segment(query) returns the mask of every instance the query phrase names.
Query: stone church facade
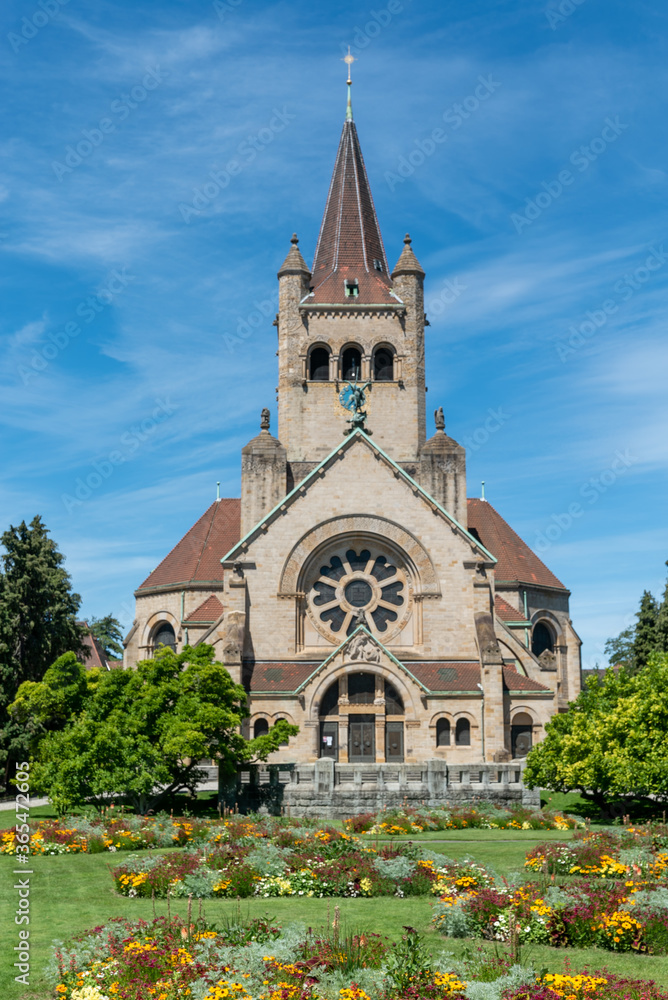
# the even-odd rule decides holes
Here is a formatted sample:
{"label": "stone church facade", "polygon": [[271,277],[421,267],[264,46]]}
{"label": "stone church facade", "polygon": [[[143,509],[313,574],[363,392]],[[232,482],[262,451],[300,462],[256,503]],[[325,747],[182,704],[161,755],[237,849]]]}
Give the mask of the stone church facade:
{"label": "stone church facade", "polygon": [[580,642],[569,617],[569,592],[486,500],[466,499],[466,450],[446,434],[441,408],[435,413],[435,433],[426,436],[424,272],[407,236],[394,268],[389,267],[350,105],[341,137],[312,268],[307,266],[295,235],[279,273],[277,431],[273,435],[268,410],[262,412],[260,432],[241,451],[241,499],[217,499],[136,591],[136,619],[126,641],[125,666],[132,666],[160,645],[209,644],[249,695],[248,735],[259,735],[281,717],[299,726],[299,732],[270,762],[279,765],[291,763],[327,797],[333,795],[338,775],[360,785],[364,775],[376,785],[400,784],[437,775],[422,798],[439,799],[455,781],[518,781],[522,760],[553,714],[564,709],[580,690]]}

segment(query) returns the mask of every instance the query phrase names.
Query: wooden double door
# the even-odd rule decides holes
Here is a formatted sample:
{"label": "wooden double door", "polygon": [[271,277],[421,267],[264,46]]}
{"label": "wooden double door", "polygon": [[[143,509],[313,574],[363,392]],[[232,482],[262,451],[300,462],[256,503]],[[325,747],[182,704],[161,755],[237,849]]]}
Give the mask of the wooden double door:
{"label": "wooden double door", "polygon": [[[349,719],[348,732],[348,758],[351,763],[373,763],[376,759],[376,726],[375,715],[351,715]],[[389,721],[385,723],[385,758],[388,763],[393,762],[398,763],[403,761],[404,755],[403,722]]]}

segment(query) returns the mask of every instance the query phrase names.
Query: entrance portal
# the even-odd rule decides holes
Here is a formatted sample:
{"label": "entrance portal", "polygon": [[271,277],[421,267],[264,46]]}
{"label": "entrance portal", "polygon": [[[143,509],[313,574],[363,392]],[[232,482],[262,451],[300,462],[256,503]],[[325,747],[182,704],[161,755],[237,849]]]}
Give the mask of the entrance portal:
{"label": "entrance portal", "polygon": [[349,762],[356,762],[369,763],[375,761],[375,717],[371,715],[350,715],[349,720]]}

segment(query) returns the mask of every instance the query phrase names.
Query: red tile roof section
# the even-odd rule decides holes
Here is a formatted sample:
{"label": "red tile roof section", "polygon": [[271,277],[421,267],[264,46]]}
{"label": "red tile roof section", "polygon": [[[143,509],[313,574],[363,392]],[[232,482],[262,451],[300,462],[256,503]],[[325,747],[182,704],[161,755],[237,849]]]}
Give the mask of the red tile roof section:
{"label": "red tile roof section", "polygon": [[[355,124],[351,120],[344,123],[312,268],[313,295],[307,299],[307,303],[398,303],[389,293],[391,284],[386,256]],[[344,279],[357,279],[359,286],[358,298],[345,297]],[[374,260],[382,264],[382,272],[374,268]]]}
{"label": "red tile roof section", "polygon": [[520,673],[508,666],[503,666],[503,676],[504,686],[507,690],[514,691],[550,691],[549,688]]}
{"label": "red tile roof section", "polygon": [[407,661],[405,665],[412,675],[430,691],[478,691],[476,686],[480,681],[481,677],[480,666],[477,661],[453,661],[423,662]]}
{"label": "red tile roof section", "polygon": [[216,500],[140,586],[139,590],[154,587],[201,581],[206,582],[223,580],[223,571],[220,560],[240,538],[240,498]]}
{"label": "red tile roof section", "polygon": [[[407,661],[405,665],[412,675],[430,691],[456,691],[477,692],[481,676],[479,663],[475,661],[454,661],[423,662]],[[262,692],[287,692],[296,691],[320,665],[318,662],[271,662],[256,662],[253,667],[250,683],[250,694]],[[503,671],[504,684],[507,689],[515,691],[546,691],[550,689],[504,666]]]}
{"label": "red tile roof section", "polygon": [[513,530],[498,513],[488,501],[468,498],[468,528],[477,532],[483,545],[498,559],[495,572],[497,581],[510,581],[567,590],[564,586],[520,537]]}
{"label": "red tile roof section", "polygon": [[187,625],[194,623],[209,623],[217,621],[223,613],[224,608],[217,596],[212,595],[196,608],[188,617],[184,624]]}
{"label": "red tile roof section", "polygon": [[503,622],[511,622],[526,621],[524,613],[519,611],[497,594],[495,597],[495,613]]}
{"label": "red tile roof section", "polygon": [[319,666],[320,662],[256,662],[253,666],[250,687],[251,693],[281,691],[295,691]]}

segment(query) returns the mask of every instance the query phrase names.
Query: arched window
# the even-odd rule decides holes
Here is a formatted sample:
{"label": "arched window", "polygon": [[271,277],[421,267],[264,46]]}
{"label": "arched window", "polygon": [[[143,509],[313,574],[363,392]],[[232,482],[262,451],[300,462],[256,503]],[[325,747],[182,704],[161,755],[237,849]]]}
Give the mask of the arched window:
{"label": "arched window", "polygon": [[374,352],[373,367],[373,376],[375,381],[392,381],[394,377],[394,357],[392,352],[389,348],[381,347]]}
{"label": "arched window", "polygon": [[449,720],[445,718],[441,718],[437,720],[436,729],[436,746],[439,747],[450,746],[451,738],[451,729]]}
{"label": "arched window", "polygon": [[[285,738],[285,739],[281,741],[279,745],[282,746],[288,746],[289,744],[289,738]],[[275,720],[276,722],[283,721],[287,721],[287,720],[280,718],[279,718]]]}
{"label": "arched window", "polygon": [[337,679],[326,691],[321,700],[319,708],[319,716],[324,717],[332,715],[336,717],[339,713],[339,682]]}
{"label": "arched window", "polygon": [[471,746],[471,740],[470,723],[468,719],[461,718],[456,722],[455,739],[456,746]]}
{"label": "arched window", "polygon": [[532,633],[532,651],[535,656],[540,656],[545,650],[554,651],[554,637],[551,628],[543,622],[539,621],[534,625]]}
{"label": "arched window", "polygon": [[404,707],[402,698],[394,686],[390,682],[385,681],[384,689],[385,697],[385,705],[386,715],[404,715]]}
{"label": "arched window", "polygon": [[361,350],[352,346],[344,350],[341,361],[341,376],[343,380],[352,381],[361,377]]}
{"label": "arched window", "polygon": [[174,628],[167,622],[161,622],[154,633],[152,642],[154,651],[161,646],[169,647],[176,652],[176,638]]}
{"label": "arched window", "polygon": [[309,379],[313,381],[329,381],[329,351],[323,347],[315,347],[311,352],[309,359]]}
{"label": "arched window", "polygon": [[262,718],[258,718],[255,723],[253,732],[254,738],[257,738],[268,734],[269,730],[269,724],[267,720]]}
{"label": "arched window", "polygon": [[519,713],[512,719],[511,732],[511,743],[512,757],[515,758],[525,757],[532,748],[532,732],[533,726],[531,716],[527,713]]}

